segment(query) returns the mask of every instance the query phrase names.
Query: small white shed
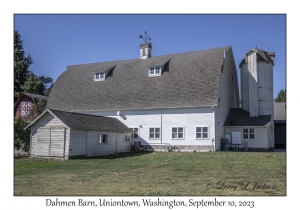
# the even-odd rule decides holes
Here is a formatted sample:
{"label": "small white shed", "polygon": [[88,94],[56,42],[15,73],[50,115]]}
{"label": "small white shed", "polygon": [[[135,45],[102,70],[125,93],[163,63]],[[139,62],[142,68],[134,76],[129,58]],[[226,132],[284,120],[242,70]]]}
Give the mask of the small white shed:
{"label": "small white shed", "polygon": [[30,151],[30,156],[47,157],[55,157],[67,159],[78,157],[85,157],[107,155],[123,152],[129,152],[131,149],[131,130],[125,125],[117,119],[108,117],[90,115],[47,109],[38,117],[34,121],[28,125],[25,129],[31,128]]}

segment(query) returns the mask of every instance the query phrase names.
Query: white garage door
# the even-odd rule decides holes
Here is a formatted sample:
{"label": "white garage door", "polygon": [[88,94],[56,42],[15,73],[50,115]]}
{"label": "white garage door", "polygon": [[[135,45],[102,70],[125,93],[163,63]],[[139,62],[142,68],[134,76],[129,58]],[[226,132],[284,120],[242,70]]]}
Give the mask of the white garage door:
{"label": "white garage door", "polygon": [[65,129],[63,128],[39,128],[37,133],[37,156],[61,157],[64,157],[65,145]]}

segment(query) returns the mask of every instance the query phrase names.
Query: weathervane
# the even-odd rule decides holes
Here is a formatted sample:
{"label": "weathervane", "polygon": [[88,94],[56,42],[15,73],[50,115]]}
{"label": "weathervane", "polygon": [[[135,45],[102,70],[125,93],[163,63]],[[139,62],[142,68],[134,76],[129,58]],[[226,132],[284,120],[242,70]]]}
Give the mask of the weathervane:
{"label": "weathervane", "polygon": [[148,35],[146,30],[144,33],[145,33],[145,36],[139,35],[140,36],[138,37],[143,39],[146,44],[148,40],[152,40],[151,39]]}

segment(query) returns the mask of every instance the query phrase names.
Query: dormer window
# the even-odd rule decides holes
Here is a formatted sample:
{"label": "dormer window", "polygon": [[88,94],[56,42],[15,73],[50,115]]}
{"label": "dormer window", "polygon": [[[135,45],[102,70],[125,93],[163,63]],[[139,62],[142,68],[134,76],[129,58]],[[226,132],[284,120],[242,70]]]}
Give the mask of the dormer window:
{"label": "dormer window", "polygon": [[102,66],[97,69],[93,72],[92,72],[94,76],[94,80],[95,82],[99,81],[103,81],[106,80],[107,76],[108,78],[110,73],[116,66],[117,65],[106,65]]}
{"label": "dormer window", "polygon": [[97,81],[105,80],[105,73],[95,73],[94,80]]}
{"label": "dormer window", "polygon": [[156,68],[150,67],[149,70],[149,76],[161,76],[161,69],[163,68],[159,67],[154,67]]}

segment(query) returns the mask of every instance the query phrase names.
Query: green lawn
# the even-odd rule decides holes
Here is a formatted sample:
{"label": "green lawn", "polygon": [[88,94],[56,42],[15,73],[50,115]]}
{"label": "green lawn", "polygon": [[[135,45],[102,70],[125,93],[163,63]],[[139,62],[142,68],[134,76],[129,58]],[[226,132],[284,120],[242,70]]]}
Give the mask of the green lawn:
{"label": "green lawn", "polygon": [[140,153],[129,153],[103,157],[84,159],[61,160],[37,158],[15,158],[14,167],[14,196],[32,195],[55,196],[88,196],[105,195],[116,196],[123,195],[128,196],[132,195],[139,196],[175,196],[224,195],[286,195],[286,153],[262,152],[218,152],[186,153],[142,152]]}

